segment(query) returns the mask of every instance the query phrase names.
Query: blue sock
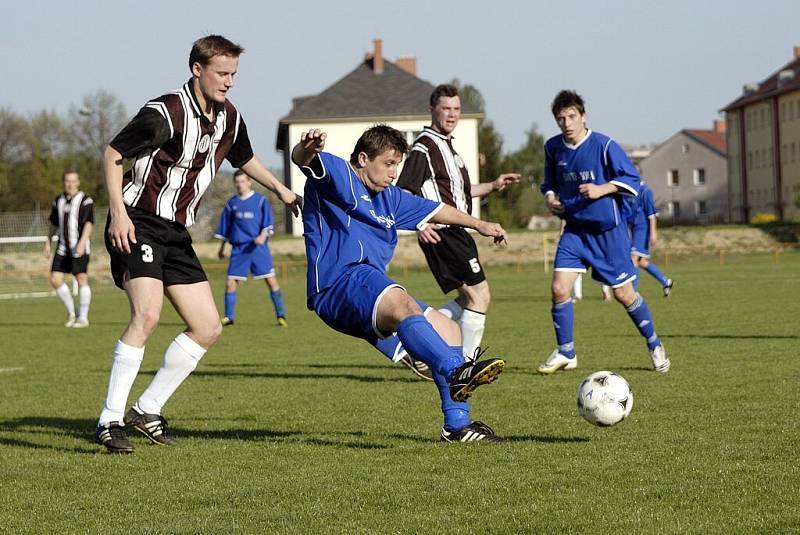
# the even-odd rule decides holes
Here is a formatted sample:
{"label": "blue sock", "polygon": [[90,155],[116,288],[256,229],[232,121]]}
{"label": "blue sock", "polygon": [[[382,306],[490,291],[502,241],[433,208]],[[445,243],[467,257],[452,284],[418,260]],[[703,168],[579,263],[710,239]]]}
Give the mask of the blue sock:
{"label": "blue sock", "polygon": [[398,336],[396,334],[383,339],[379,339],[375,345],[376,348],[390,360],[393,360],[398,350],[402,345]]}
{"label": "blue sock", "polygon": [[274,306],[276,317],[284,317],[286,316],[284,304],[280,289],[276,291],[270,291],[270,296]]}
{"label": "blue sock", "polygon": [[569,358],[573,358],[575,355],[573,336],[574,314],[572,299],[568,299],[560,303],[554,303],[551,310],[553,323],[555,330],[559,353]]}
{"label": "blue sock", "polygon": [[[454,402],[450,396],[449,384],[444,376],[434,371],[433,378],[439,392],[441,403],[441,407],[444,418],[444,428],[449,432],[457,431],[465,427],[471,423],[470,416],[470,406],[469,402]],[[463,348],[451,346],[451,350],[461,352]]]}
{"label": "blue sock", "polygon": [[236,291],[232,292],[226,292],[224,297],[225,305],[225,316],[232,320],[234,319],[234,312],[236,304],[237,296]]}
{"label": "blue sock", "polygon": [[426,319],[421,314],[408,317],[399,324],[397,332],[399,338],[405,348],[412,357],[425,363],[434,371],[449,379],[453,372],[465,362],[461,349],[456,350],[445,342]]}
{"label": "blue sock", "polygon": [[662,344],[655,331],[651,315],[647,304],[638,292],[634,301],[627,309],[628,314],[636,326],[642,336],[646,339],[648,347],[651,350]]}
{"label": "blue sock", "polygon": [[665,276],[658,267],[657,265],[652,262],[645,268],[646,271],[660,282],[662,286],[667,286],[668,282],[668,277]]}

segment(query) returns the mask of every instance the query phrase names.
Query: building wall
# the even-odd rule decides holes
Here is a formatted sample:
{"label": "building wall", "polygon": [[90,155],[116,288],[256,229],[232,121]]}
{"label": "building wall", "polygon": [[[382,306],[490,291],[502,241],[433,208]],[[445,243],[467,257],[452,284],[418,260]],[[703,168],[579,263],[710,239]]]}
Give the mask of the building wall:
{"label": "building wall", "polygon": [[[327,133],[325,151],[348,160],[356,141],[366,129],[381,121],[371,120],[369,121],[298,123],[289,125],[289,150],[299,141],[302,133],[313,127],[320,128]],[[466,164],[472,183],[478,183],[478,120],[474,118],[462,118],[453,134],[453,145]],[[430,124],[430,118],[426,116],[418,119],[400,120],[389,120],[384,123],[406,133],[410,144],[417,133]],[[283,173],[289,172],[290,188],[302,196],[306,179],[298,167],[292,164],[286,167]],[[302,235],[302,221],[296,217],[292,224],[292,233],[297,236]],[[479,200],[474,198],[472,214],[480,218],[480,207]]]}
{"label": "building wall", "polygon": [[795,198],[800,196],[800,90],[782,95],[778,98],[780,135],[781,141],[781,163],[783,191],[784,213],[784,219],[800,219],[800,210],[795,204]]}
{"label": "building wall", "polygon": [[[728,220],[728,175],[726,158],[683,133],[679,132],[654,150],[650,156],[640,162],[643,178],[653,191],[656,204],[662,221],[673,221],[672,203],[676,203],[680,206],[674,218],[675,222],[705,223],[710,222],[720,222]],[[699,185],[695,183],[695,172],[701,169],[705,170],[705,184]],[[674,169],[678,174],[678,186],[670,186],[670,174]],[[701,206],[701,202],[705,202],[705,213],[698,213]]]}
{"label": "building wall", "polygon": [[728,195],[729,221],[734,222],[741,222],[743,218],[743,202],[742,187],[740,131],[741,125],[741,114],[739,110],[726,112],[726,132],[728,168]]}
{"label": "building wall", "polygon": [[749,213],[750,217],[763,213],[776,214],[776,205],[773,133],[773,115],[772,100],[767,100],[744,107],[745,127],[745,148],[747,167],[747,178]]}

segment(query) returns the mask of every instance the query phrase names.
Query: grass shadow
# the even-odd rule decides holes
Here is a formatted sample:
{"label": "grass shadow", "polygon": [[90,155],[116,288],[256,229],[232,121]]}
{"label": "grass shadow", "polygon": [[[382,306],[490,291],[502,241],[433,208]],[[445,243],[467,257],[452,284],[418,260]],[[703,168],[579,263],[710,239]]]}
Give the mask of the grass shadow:
{"label": "grass shadow", "polygon": [[397,382],[402,383],[415,383],[420,380],[410,377],[383,377],[352,374],[332,374],[310,373],[274,372],[217,371],[199,370],[192,373],[192,377],[212,377],[235,378],[264,379],[301,379],[346,380],[367,383]]}

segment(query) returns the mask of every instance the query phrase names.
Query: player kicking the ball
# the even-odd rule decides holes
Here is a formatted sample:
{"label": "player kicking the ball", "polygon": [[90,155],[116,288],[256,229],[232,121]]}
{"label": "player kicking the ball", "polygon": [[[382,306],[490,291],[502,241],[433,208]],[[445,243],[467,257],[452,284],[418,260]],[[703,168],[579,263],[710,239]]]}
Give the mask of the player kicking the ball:
{"label": "player kicking the ball", "polygon": [[566,226],[557,246],[552,284],[552,316],[558,346],[538,369],[538,373],[547,374],[578,367],[573,338],[574,310],[570,292],[577,276],[591,266],[593,279],[612,288],[614,298],[625,307],[628,314],[646,341],[655,371],[664,373],[669,370],[670,362],[656,333],[647,303],[635,290],[632,283],[636,277],[636,269],[632,263],[627,225],[620,212],[620,194],[637,196],[640,178],[632,163],[616,142],[604,135],[587,129],[583,98],[573,91],[561,91],[553,101],[552,112],[562,134],[551,138],[545,143],[545,180],[540,188],[552,213],[566,220]]}
{"label": "player kicking the ball", "polygon": [[[232,86],[242,48],[221,36],[212,35],[196,40],[188,57],[192,78],[179,90],[151,100],[111,142],[104,155],[105,182],[109,198],[109,212],[105,235],[115,284],[125,291],[130,303],[131,319],[114,348],[107,395],[94,438],[111,452],[131,452],[133,448],[125,428],[138,430],[155,444],[170,445],[174,443],[161,412],[164,405],[221,334],[222,328],[209,283],[191,244],[192,240],[186,228],[194,222],[200,199],[225,158],[272,191],[296,213],[302,200],[283,185],[254,156],[243,119],[236,108],[226,97]],[[124,413],[129,393],[143,358],[145,343],[157,325],[165,294],[187,326],[167,348],[161,365],[149,385],[130,410]],[[133,158],[133,167],[123,175],[124,158]]]}
{"label": "player kicking the ball", "polygon": [[349,162],[323,151],[326,135],[318,130],[305,131],[292,153],[292,160],[306,176],[303,222],[308,265],[307,282],[307,305],[331,328],[366,341],[375,346],[395,332],[408,353],[429,366],[440,395],[444,421],[440,436],[442,442],[502,441],[489,426],[470,420],[470,406],[467,400],[478,386],[492,382],[502,370],[505,362],[496,358],[466,364],[462,353],[460,331],[456,323],[412,297],[385,273],[397,243],[397,229],[419,230],[430,221],[472,228],[500,243],[506,241],[506,234],[500,225],[482,221],[446,205],[415,196],[392,185],[398,166],[408,149],[404,134],[390,127],[379,125],[366,130],[356,143]]}

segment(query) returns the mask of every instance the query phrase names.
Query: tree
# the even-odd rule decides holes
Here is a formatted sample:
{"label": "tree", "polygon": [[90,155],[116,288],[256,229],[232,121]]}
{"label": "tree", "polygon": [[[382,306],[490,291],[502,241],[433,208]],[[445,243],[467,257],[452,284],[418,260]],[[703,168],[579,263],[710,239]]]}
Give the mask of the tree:
{"label": "tree", "polygon": [[526,133],[525,143],[517,150],[506,155],[502,163],[503,172],[518,172],[523,176],[519,186],[509,188],[494,196],[501,198],[503,203],[508,208],[507,221],[499,221],[513,227],[526,227],[531,215],[548,213],[538,189],[538,185],[543,178],[544,164],[544,138],[538,131],[538,126],[534,123]]}

